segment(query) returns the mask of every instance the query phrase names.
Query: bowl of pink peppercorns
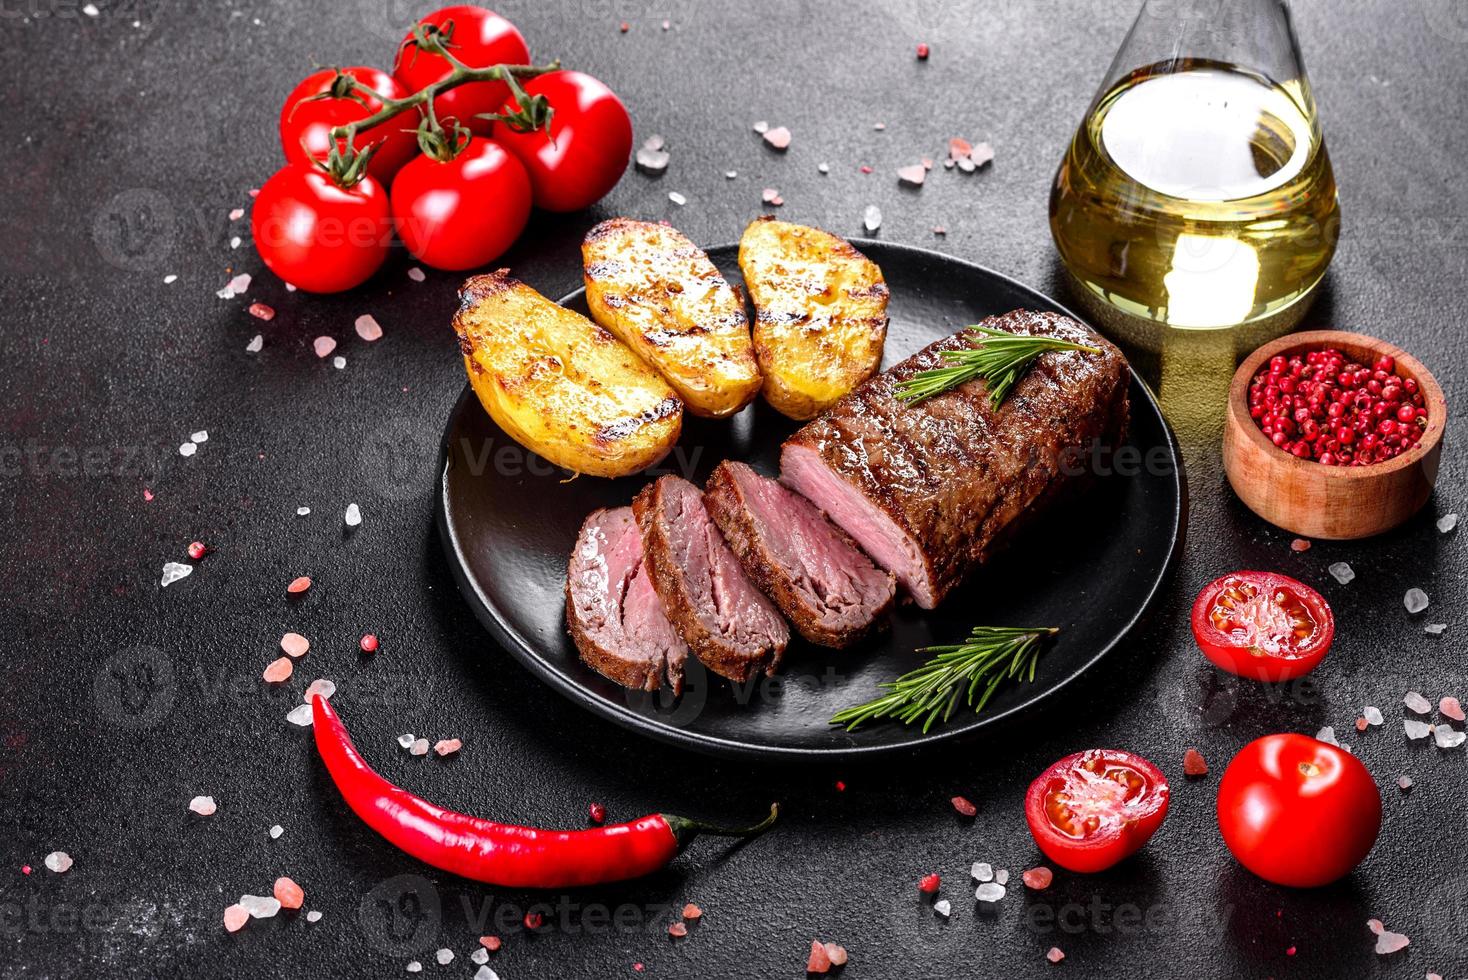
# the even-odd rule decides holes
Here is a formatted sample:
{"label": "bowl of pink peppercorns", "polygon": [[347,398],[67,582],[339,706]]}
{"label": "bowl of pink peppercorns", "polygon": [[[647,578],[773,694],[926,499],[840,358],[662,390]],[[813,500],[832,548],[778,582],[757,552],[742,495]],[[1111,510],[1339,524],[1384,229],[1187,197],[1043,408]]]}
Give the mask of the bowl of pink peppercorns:
{"label": "bowl of pink peppercorns", "polygon": [[1357,539],[1381,533],[1402,524],[1423,506],[1435,485],[1447,410],[1441,387],[1421,363],[1394,345],[1365,335],[1338,331],[1311,331],[1289,335],[1261,347],[1242,362],[1231,382],[1223,449],[1226,474],[1237,495],[1261,518],[1302,536],[1325,539]]}

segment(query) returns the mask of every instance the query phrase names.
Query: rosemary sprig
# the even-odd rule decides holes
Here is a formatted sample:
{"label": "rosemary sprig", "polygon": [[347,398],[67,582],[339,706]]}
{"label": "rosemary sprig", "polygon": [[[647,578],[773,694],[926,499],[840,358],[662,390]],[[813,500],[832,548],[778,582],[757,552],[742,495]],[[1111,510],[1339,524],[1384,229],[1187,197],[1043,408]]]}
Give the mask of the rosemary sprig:
{"label": "rosemary sprig", "polygon": [[[931,660],[917,669],[880,686],[888,691],[873,701],[839,710],[829,723],[846,726],[849,731],[868,721],[895,718],[907,724],[923,718],[923,733],[928,731],[936,720],[949,721],[961,697],[979,714],[1001,682],[1014,677],[1033,682],[1042,640],[1058,632],[1058,628],[980,627],[974,627],[966,643],[923,648],[917,652],[936,654]],[[983,689],[975,704],[975,694]]]}
{"label": "rosemary sprig", "polygon": [[997,409],[1013,386],[1028,369],[1036,357],[1045,352],[1071,350],[1100,354],[1096,348],[1051,337],[1014,334],[973,324],[969,330],[982,336],[978,347],[941,352],[946,366],[923,371],[896,385],[896,397],[905,403],[912,404],[942,393],[968,381],[980,378],[986,379],[992,408]]}

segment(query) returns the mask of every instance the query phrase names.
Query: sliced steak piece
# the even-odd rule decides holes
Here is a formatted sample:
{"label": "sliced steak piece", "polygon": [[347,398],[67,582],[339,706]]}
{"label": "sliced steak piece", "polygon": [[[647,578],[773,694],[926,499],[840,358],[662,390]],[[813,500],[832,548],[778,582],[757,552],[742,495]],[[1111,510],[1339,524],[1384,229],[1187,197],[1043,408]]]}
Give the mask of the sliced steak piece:
{"label": "sliced steak piece", "polygon": [[706,487],[705,502],[719,529],[749,576],[771,597],[804,638],[817,645],[842,649],[885,625],[896,592],[893,574],[877,569],[848,535],[835,526],[808,500],[774,480],[760,475],[744,463],[725,461],[714,470]]}
{"label": "sliced steak piece", "polygon": [[715,525],[696,485],[667,474],[641,490],[632,505],[643,536],[647,563],[654,585],[676,629],[701,662],[713,672],[736,681],[746,681],[760,671],[773,675],[789,640],[788,627],[775,608],[746,576]]}
{"label": "sliced steak piece", "polygon": [[879,565],[892,571],[921,608],[932,608],[1003,541],[1056,498],[1084,484],[1091,455],[1098,446],[1114,451],[1123,439],[1128,419],[1129,368],[1122,353],[1098,334],[1070,318],[1048,313],[1017,311],[985,320],[983,325],[1008,332],[1059,337],[1097,347],[1102,353],[1050,352],[1041,355],[996,411],[990,406],[986,384],[978,380],[914,405],[900,403],[893,390],[900,381],[943,364],[941,352],[975,346],[979,339],[967,330],[939,341],[861,385],[826,413],[791,436],[782,448],[782,481],[809,499],[856,540]]}
{"label": "sliced steak piece", "polygon": [[584,522],[569,563],[566,590],[566,614],[569,631],[585,663],[608,678],[630,689],[657,690],[666,680],[675,693],[681,693],[687,647],[676,632],[654,588],[643,558],[642,538],[631,507],[596,510]]}

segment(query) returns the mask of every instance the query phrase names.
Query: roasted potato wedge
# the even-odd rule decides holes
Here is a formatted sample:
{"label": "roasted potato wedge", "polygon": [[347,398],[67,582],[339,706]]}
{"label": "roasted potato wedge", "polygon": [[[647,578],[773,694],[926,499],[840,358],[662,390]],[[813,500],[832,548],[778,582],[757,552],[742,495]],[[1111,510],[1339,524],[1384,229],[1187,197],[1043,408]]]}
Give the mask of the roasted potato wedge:
{"label": "roasted potato wedge", "polygon": [[619,217],[598,224],[587,233],[582,246],[587,301],[593,318],[657,370],[679,395],[690,413],[720,419],[738,412],[757,395],[762,385],[743,302],[703,251],[671,226]]}
{"label": "roasted potato wedge", "polygon": [[889,292],[879,267],[842,238],[824,231],[765,217],[751,222],[740,239],[739,266],[756,312],[753,340],[766,400],[780,412],[799,421],[814,417],[879,369],[886,335]]}
{"label": "roasted potato wedge", "polygon": [[608,477],[628,476],[655,464],[670,451],[681,431],[682,405],[668,384],[619,340],[583,316],[556,304],[502,271],[469,278],[460,289],[461,305],[453,320],[470,383],[484,408],[503,430],[522,445],[555,464],[579,473]]}

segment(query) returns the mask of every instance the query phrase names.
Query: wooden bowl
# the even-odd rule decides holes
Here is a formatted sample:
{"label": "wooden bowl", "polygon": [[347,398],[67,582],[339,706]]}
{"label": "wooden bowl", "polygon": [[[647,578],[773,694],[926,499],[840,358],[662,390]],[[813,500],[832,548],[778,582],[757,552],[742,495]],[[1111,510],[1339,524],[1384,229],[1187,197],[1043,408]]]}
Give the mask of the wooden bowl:
{"label": "wooden bowl", "polygon": [[[1424,506],[1436,482],[1447,409],[1442,388],[1419,361],[1390,343],[1359,334],[1337,331],[1310,331],[1288,335],[1260,347],[1239,366],[1230,385],[1223,444],[1224,465],[1230,484],[1245,504],[1266,521],[1307,538],[1346,540],[1373,536],[1400,525]],[[1251,380],[1276,355],[1286,355],[1329,347],[1340,349],[1350,360],[1369,365],[1384,354],[1395,359],[1397,375],[1417,380],[1429,420],[1419,445],[1386,462],[1360,466],[1327,465],[1297,457],[1273,445],[1249,414],[1247,395]]]}

